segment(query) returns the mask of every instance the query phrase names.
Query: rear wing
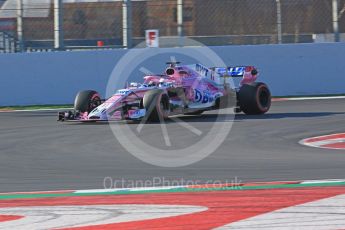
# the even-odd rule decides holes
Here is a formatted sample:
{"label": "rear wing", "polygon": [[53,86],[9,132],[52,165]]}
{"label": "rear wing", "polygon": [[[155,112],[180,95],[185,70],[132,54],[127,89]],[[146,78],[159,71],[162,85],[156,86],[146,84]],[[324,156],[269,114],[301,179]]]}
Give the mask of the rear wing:
{"label": "rear wing", "polygon": [[243,77],[245,73],[246,72],[250,72],[253,70],[255,70],[255,67],[251,66],[240,66],[236,67],[225,67],[227,68],[221,67],[216,67],[212,68],[215,72],[216,73],[220,75],[222,77]]}

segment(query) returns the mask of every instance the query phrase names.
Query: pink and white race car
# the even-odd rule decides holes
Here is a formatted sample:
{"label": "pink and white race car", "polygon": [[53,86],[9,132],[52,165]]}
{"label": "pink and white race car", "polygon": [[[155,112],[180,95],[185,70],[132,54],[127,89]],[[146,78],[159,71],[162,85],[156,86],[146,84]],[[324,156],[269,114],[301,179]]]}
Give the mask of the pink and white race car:
{"label": "pink and white race car", "polygon": [[[118,90],[113,96],[106,100],[102,100],[100,94],[92,90],[80,91],[75,98],[74,111],[59,112],[58,117],[58,121],[79,121],[83,122],[92,121],[135,120],[142,120],[154,122],[161,121],[173,115],[184,114],[188,114],[197,115],[209,110],[214,110],[225,108],[233,107],[237,113],[242,111],[246,114],[253,115],[263,114],[267,112],[271,105],[271,94],[266,84],[256,81],[258,74],[257,70],[253,66],[231,67],[218,67],[208,68],[200,64],[186,65],[182,65],[178,62],[169,62],[167,67],[163,75],[149,75],[144,77],[143,83],[131,82],[127,88]],[[233,83],[236,79],[240,79],[236,87]]]}

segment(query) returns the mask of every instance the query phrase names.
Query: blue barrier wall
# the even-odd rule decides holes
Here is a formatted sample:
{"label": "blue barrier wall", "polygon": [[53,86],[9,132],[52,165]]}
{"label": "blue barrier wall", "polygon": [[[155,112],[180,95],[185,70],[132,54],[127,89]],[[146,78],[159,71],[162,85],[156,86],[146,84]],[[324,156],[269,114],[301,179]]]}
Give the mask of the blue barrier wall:
{"label": "blue barrier wall", "polygon": [[[58,52],[44,53],[0,54],[0,106],[11,105],[50,104],[59,104],[72,103],[75,95],[80,89],[95,89],[104,95],[109,77],[116,63],[126,54],[126,50],[112,50],[107,51]],[[260,80],[266,82],[271,89],[273,95],[283,96],[288,95],[335,94],[345,93],[345,77],[343,71],[345,56],[345,43],[332,43],[328,44],[302,44],[280,45],[237,46],[211,47],[223,60],[227,64],[232,66],[241,65],[254,65],[259,68]],[[167,57],[158,57],[145,64],[145,68],[152,71],[161,72],[170,52],[174,53],[174,49],[167,49]],[[137,81],[141,73],[133,73]],[[191,61],[186,58],[181,58],[186,62]]]}

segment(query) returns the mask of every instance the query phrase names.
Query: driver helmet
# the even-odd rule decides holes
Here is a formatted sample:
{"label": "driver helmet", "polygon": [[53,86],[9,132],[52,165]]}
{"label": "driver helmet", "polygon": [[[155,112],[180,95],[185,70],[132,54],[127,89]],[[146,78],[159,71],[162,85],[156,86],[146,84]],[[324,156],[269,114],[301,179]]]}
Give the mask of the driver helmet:
{"label": "driver helmet", "polygon": [[162,78],[159,80],[159,85],[160,87],[164,86],[165,80],[166,79]]}
{"label": "driver helmet", "polygon": [[155,82],[151,80],[152,81],[149,81],[148,85],[149,87],[156,86]]}

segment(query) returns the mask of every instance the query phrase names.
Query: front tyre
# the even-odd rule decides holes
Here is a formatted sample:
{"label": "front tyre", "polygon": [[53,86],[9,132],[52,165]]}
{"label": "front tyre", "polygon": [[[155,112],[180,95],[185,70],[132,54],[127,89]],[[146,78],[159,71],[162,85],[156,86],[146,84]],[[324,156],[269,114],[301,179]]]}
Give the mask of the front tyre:
{"label": "front tyre", "polygon": [[147,121],[152,122],[158,122],[168,118],[170,111],[170,104],[168,95],[162,90],[160,89],[155,89],[147,92],[145,94],[143,98],[143,106],[146,110],[146,117]]}
{"label": "front tyre", "polygon": [[89,113],[90,112],[101,104],[101,100],[100,95],[99,93],[93,90],[86,90],[84,91],[80,91],[77,95],[75,99],[74,106],[74,110],[81,113],[87,112]]}
{"label": "front tyre", "polygon": [[271,104],[271,94],[269,89],[266,84],[265,84],[261,82],[256,82],[249,84],[245,84],[241,87],[239,92],[238,95],[238,99],[240,107],[240,108],[245,114],[252,115],[256,115],[263,114],[269,111]]}

